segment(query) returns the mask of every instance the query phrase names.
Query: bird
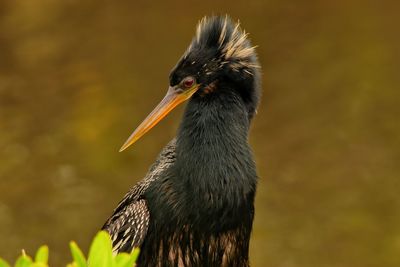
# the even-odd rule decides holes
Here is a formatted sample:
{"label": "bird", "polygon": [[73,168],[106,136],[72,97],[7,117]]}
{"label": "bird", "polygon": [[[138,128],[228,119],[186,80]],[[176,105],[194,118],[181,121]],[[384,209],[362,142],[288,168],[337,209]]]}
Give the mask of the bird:
{"label": "bird", "polygon": [[258,177],[253,153],[249,143],[249,129],[258,107],[261,95],[261,69],[256,51],[248,36],[239,23],[227,16],[206,16],[199,21],[195,34],[190,44],[170,73],[167,93],[161,101],[129,137],[120,150],[124,150],[138,140],[178,105],[187,101],[183,116],[175,137],[164,147],[144,178],[132,187],[120,202],[102,228],[110,234],[114,253],[130,252],[135,248],[141,248],[137,266],[249,266],[249,245],[254,215],[254,202]]}

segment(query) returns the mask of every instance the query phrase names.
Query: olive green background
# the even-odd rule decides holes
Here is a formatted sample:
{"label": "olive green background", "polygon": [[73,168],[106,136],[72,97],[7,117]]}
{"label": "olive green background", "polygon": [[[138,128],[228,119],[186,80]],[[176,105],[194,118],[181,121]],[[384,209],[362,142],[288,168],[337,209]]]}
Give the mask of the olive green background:
{"label": "olive green background", "polygon": [[68,241],[76,240],[86,252],[89,242],[130,186],[142,178],[160,150],[174,135],[184,107],[179,108],[127,151],[118,154],[119,148],[132,131],[165,94],[168,84],[168,74],[191,40],[197,21],[206,14],[230,14],[235,20],[239,19],[257,48],[263,69],[263,97],[250,134],[250,141],[254,149],[260,178],[256,204],[256,216],[251,244],[251,266],[298,267],[389,267],[400,266],[400,74],[400,5],[395,1],[282,1],[278,0],[254,1],[110,1],[2,0],[0,4],[0,256],[12,261],[23,247],[30,253],[43,243],[50,245],[50,259],[54,266],[61,266],[69,260]]}

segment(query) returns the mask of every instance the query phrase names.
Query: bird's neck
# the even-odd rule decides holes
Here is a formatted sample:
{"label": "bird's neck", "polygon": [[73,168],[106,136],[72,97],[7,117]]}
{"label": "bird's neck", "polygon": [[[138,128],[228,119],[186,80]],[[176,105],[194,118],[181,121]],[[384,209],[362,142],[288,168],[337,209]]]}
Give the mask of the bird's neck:
{"label": "bird's neck", "polygon": [[186,108],[183,119],[178,132],[176,152],[177,152],[176,165],[180,173],[178,181],[186,187],[190,187],[201,194],[224,194],[228,198],[238,198],[237,194],[242,196],[254,191],[256,180],[255,167],[248,141],[249,121],[247,109],[239,96],[228,91],[223,93],[203,96],[198,96],[191,99]]}

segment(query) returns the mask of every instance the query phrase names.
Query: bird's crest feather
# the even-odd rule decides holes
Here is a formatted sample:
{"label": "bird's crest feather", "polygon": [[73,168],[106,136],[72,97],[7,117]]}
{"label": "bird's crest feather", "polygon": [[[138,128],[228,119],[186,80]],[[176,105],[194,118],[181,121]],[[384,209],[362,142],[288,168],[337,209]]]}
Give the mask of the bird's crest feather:
{"label": "bird's crest feather", "polygon": [[255,46],[251,46],[250,42],[248,38],[248,33],[241,29],[239,21],[235,23],[227,16],[221,17],[212,16],[214,17],[203,17],[198,24],[195,37],[192,42],[187,51],[186,54],[190,53],[191,50],[205,48],[203,47],[216,48],[219,50],[222,61],[232,62],[231,67],[238,70],[240,67],[251,68],[260,68],[256,59],[255,61],[256,55]]}

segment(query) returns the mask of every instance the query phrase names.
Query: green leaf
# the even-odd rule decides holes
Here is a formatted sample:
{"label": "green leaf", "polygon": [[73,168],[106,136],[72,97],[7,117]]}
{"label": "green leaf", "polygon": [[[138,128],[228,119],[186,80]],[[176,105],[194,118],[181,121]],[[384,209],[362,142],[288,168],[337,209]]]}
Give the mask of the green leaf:
{"label": "green leaf", "polygon": [[70,243],[70,247],[71,253],[74,261],[75,262],[71,264],[75,264],[76,267],[87,267],[87,263],[85,257],[82,252],[79,248],[77,244],[73,241],[71,241]]}
{"label": "green leaf", "polygon": [[136,263],[137,260],[139,256],[140,252],[140,248],[134,248],[134,249],[131,253],[131,260],[134,262],[132,263]]}
{"label": "green leaf", "polygon": [[131,258],[129,254],[125,253],[120,253],[116,255],[115,262],[117,267],[131,267],[134,265],[129,263]]}
{"label": "green leaf", "polygon": [[1,258],[0,259],[0,267],[10,267],[10,266],[6,261]]}
{"label": "green leaf", "polygon": [[112,245],[110,237],[108,233],[104,231],[100,231],[96,236],[90,248],[88,259],[89,266],[96,267],[113,267],[114,265],[114,261],[112,253]]}
{"label": "green leaf", "polygon": [[132,267],[136,261],[139,255],[140,250],[138,249],[140,248],[135,248],[132,252],[131,254],[123,253],[117,254],[116,259],[115,257],[116,266],[119,267]]}
{"label": "green leaf", "polygon": [[27,256],[24,250],[23,249],[22,254],[17,260],[15,264],[15,267],[29,267],[31,266],[33,262],[31,258],[32,257]]}
{"label": "green leaf", "polygon": [[35,262],[38,263],[44,263],[42,264],[47,265],[48,261],[49,254],[49,250],[47,246],[43,245],[45,246],[41,246],[38,250],[35,257]]}

